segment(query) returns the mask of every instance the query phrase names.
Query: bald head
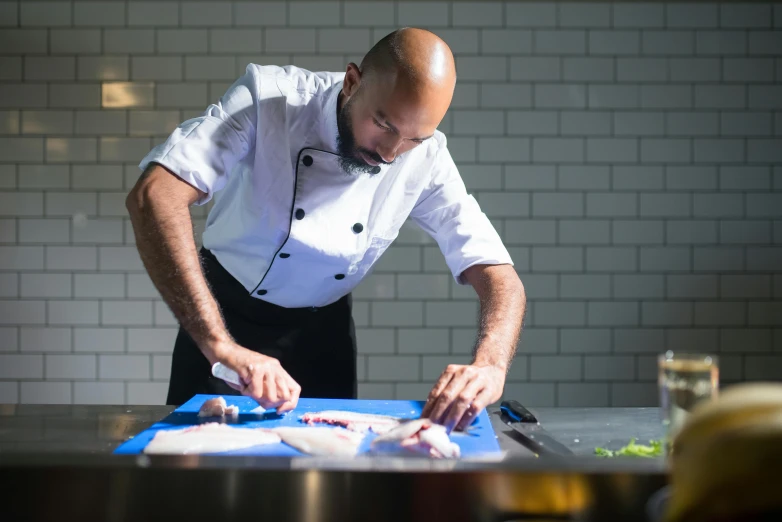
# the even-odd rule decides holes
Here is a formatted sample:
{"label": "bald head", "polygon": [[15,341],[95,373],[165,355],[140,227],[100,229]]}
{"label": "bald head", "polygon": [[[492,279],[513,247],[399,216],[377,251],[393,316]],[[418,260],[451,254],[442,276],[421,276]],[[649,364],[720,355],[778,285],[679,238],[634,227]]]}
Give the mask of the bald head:
{"label": "bald head", "polygon": [[348,64],[338,105],[339,151],[346,171],[373,172],[379,163],[392,163],[396,158],[431,138],[444,116],[452,100],[456,78],[454,58],[447,44],[435,34],[422,29],[406,28],[390,33],[369,50],[359,66]]}
{"label": "bald head", "polygon": [[375,44],[365,56],[360,65],[360,70],[364,79],[370,81],[376,78],[391,75],[419,87],[431,87],[438,86],[446,90],[452,90],[456,79],[456,75],[454,59],[449,47],[444,41],[432,32],[415,28],[403,28],[390,33]]}

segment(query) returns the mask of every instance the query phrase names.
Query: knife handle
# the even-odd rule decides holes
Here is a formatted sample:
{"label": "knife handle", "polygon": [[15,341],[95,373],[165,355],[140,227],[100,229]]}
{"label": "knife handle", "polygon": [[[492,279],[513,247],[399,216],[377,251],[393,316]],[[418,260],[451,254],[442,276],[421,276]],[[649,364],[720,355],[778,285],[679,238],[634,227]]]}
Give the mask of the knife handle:
{"label": "knife handle", "polygon": [[537,418],[519,402],[514,400],[506,400],[501,402],[500,409],[509,416],[516,422],[533,423],[538,423]]}

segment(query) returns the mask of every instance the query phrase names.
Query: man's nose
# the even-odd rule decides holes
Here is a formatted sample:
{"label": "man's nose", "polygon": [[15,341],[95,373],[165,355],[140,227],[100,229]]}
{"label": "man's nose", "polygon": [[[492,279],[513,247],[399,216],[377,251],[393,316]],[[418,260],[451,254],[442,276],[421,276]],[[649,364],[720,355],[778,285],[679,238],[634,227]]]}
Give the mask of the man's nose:
{"label": "man's nose", "polygon": [[377,154],[381,157],[383,161],[387,163],[391,163],[395,159],[397,152],[403,141],[402,139],[397,137],[393,137],[385,142],[380,144],[376,149]]}

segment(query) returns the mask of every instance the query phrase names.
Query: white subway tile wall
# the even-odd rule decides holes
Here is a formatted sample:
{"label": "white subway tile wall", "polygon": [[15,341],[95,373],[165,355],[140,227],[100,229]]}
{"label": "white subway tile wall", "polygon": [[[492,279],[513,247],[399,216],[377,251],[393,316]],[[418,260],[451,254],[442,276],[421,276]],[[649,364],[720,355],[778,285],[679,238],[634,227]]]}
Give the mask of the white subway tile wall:
{"label": "white subway tile wall", "polygon": [[[213,104],[249,63],[294,64],[316,70],[342,70],[393,28],[408,25],[429,28],[449,43],[457,58],[458,86],[442,127],[467,186],[504,239],[527,291],[529,307],[517,355],[509,373],[504,395],[534,406],[631,406],[656,404],[656,354],[667,349],[710,352],[720,355],[723,382],[782,378],[782,5],[770,3],[380,1],[22,1],[0,0],[0,402],[99,404],[164,403],[177,324],[143,269],[124,205],[125,195],[138,178],[137,162],[179,124]],[[354,296],[360,397],[422,399],[447,363],[468,363],[477,333],[478,301],[471,288],[455,284],[433,239],[409,222]],[[210,207],[192,208],[196,242]]]}

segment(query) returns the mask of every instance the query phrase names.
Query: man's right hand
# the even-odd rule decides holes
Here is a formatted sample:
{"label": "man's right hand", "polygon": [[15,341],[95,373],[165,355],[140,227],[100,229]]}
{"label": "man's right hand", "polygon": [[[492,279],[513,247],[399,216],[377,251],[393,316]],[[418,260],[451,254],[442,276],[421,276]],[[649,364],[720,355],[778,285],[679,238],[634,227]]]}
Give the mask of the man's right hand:
{"label": "man's right hand", "polygon": [[233,388],[254,399],[265,409],[275,408],[278,414],[292,410],[297,404],[301,390],[300,386],[282,367],[278,360],[247,349],[235,344],[221,363],[237,372],[243,385],[239,386],[228,383]]}

